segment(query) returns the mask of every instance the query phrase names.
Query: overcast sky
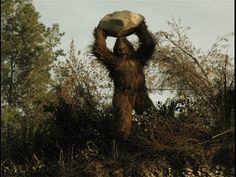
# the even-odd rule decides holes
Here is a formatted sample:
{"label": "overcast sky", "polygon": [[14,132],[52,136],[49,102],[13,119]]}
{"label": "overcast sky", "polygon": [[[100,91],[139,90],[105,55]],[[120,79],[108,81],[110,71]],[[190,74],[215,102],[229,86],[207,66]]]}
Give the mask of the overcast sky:
{"label": "overcast sky", "polygon": [[83,52],[87,45],[92,44],[92,31],[102,17],[107,14],[119,10],[130,10],[142,14],[145,18],[148,26],[151,31],[156,32],[162,30],[167,31],[167,21],[170,21],[172,17],[180,17],[184,27],[191,26],[191,30],[187,33],[190,39],[197,48],[201,48],[204,50],[208,50],[217,37],[234,31],[234,0],[186,0],[182,1],[178,0],[165,1],[155,0],[150,1],[130,0],[109,0],[104,1],[98,0],[94,1],[70,0],[33,0],[33,3],[41,16],[41,20],[45,25],[50,26],[54,23],[58,23],[60,27],[61,32],[65,32],[65,36],[62,37],[62,48],[67,52],[69,48],[70,41],[73,38],[77,47]]}
{"label": "overcast sky", "polygon": [[[41,16],[41,20],[46,26],[50,26],[54,23],[58,23],[60,27],[61,32],[65,32],[65,34],[62,38],[61,42],[62,42],[61,46],[67,54],[69,49],[69,45],[73,37],[76,47],[83,53],[88,45],[92,44],[92,31],[102,17],[109,13],[122,10],[127,10],[142,14],[145,18],[149,29],[154,32],[161,31],[168,31],[167,21],[169,21],[174,17],[180,17],[184,27],[190,26],[191,28],[187,34],[195,47],[203,49],[204,51],[208,50],[217,38],[218,37],[234,31],[234,0],[186,0],[182,1],[178,0],[165,1],[155,0],[150,1],[130,0],[102,0],[92,1],[70,0],[33,0],[33,3]],[[150,94],[151,99],[154,101],[165,101],[167,97],[171,97],[170,92],[163,92],[162,95]],[[231,42],[232,46],[229,50],[229,54],[233,56],[234,42],[232,37]],[[114,41],[114,38],[109,38],[108,42],[111,46]]]}

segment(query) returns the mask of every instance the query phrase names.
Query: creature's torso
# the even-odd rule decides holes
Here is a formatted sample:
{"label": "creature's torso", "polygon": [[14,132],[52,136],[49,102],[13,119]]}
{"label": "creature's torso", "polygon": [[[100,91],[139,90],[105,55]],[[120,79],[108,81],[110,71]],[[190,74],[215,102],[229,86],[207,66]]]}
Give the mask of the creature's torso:
{"label": "creature's torso", "polygon": [[112,74],[112,79],[114,80],[114,84],[116,89],[120,89],[137,90],[135,91],[143,89],[145,86],[145,80],[143,72],[143,68],[142,66],[137,60],[133,59],[122,59],[118,61],[117,62],[114,73],[116,73],[117,74]]}

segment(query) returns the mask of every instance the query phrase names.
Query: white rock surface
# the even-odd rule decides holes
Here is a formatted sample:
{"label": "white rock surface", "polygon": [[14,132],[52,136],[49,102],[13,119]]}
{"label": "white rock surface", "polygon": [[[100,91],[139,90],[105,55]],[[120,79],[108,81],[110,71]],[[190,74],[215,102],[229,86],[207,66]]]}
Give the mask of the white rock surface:
{"label": "white rock surface", "polygon": [[144,20],[144,17],[141,15],[137,13],[126,10],[122,10],[124,11],[116,11],[110,14],[108,14],[101,19],[99,23],[99,27],[103,29],[108,35],[117,37],[122,35],[126,36],[131,34],[134,33],[136,27],[140,25]]}

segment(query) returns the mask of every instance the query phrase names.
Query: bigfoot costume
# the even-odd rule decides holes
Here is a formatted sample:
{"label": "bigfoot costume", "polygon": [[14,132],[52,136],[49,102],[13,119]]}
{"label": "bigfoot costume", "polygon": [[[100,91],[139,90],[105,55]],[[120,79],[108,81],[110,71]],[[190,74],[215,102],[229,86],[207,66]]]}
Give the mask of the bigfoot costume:
{"label": "bigfoot costume", "polygon": [[153,103],[149,97],[147,91],[145,84],[144,67],[152,56],[155,46],[154,40],[152,34],[148,31],[145,21],[142,24],[138,26],[135,32],[139,39],[140,44],[138,49],[135,51],[133,47],[129,41],[123,36],[118,37],[115,44],[112,53],[106,46],[106,39],[107,35],[105,31],[98,27],[96,27],[94,31],[94,35],[95,41],[92,47],[92,52],[99,62],[103,64],[109,71],[110,76],[114,82],[113,109],[115,117],[117,121],[118,134],[122,137],[127,137],[131,131],[132,123],[132,114],[133,108],[137,114],[142,114],[145,110],[147,113],[149,109],[156,109]]}

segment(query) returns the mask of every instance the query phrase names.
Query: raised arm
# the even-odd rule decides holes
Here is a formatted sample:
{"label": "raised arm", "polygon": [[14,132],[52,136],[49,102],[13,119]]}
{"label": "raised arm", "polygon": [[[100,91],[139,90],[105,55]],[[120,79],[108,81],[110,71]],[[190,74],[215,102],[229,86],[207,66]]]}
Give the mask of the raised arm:
{"label": "raised arm", "polygon": [[106,47],[106,40],[107,36],[106,34],[101,28],[97,27],[94,29],[94,33],[93,33],[95,41],[94,42],[92,46],[92,52],[95,57],[96,55],[97,60],[107,67],[110,70],[114,66],[115,62],[115,58],[111,51]]}
{"label": "raised arm", "polygon": [[137,28],[136,35],[138,36],[139,40],[139,47],[137,51],[136,52],[136,56],[139,60],[143,66],[147,63],[148,60],[152,57],[155,47],[155,43],[153,35],[148,31],[147,26],[145,22],[144,22]]}

